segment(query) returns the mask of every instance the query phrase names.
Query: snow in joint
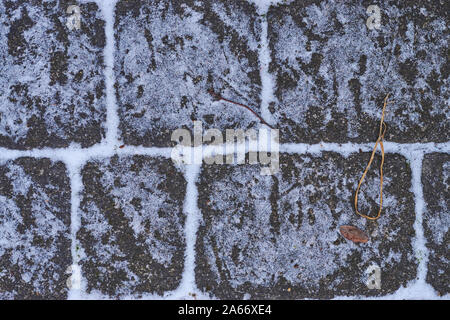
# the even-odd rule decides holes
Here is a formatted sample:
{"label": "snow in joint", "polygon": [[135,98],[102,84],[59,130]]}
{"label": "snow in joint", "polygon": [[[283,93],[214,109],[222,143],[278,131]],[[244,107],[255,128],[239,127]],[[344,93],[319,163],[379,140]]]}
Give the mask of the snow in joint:
{"label": "snow in joint", "polygon": [[196,255],[195,248],[197,239],[196,236],[199,224],[201,220],[201,214],[197,205],[198,193],[196,183],[201,169],[200,165],[193,164],[185,166],[185,178],[187,182],[185,203],[184,204],[184,211],[186,215],[185,228],[185,241],[186,249],[185,254],[184,269],[181,282],[177,289],[167,294],[167,298],[171,299],[190,298],[194,297],[204,299],[210,298],[207,294],[200,292],[197,287],[195,281],[195,261]]}
{"label": "snow in joint", "polygon": [[115,49],[114,26],[115,15],[114,13],[116,2],[118,0],[104,1],[97,0],[97,3],[103,15],[105,22],[105,31],[106,43],[104,49],[104,57],[105,65],[104,72],[105,76],[106,96],[107,111],[106,124],[106,144],[110,146],[114,146],[118,144],[118,133],[119,121],[117,104],[114,87],[115,80],[114,71],[114,53]]}
{"label": "snow in joint", "polygon": [[262,87],[261,90],[261,117],[272,126],[275,122],[269,109],[270,103],[276,101],[274,94],[275,85],[272,76],[268,71],[271,60],[268,37],[268,27],[267,14],[272,1],[255,1],[261,20],[260,48],[259,51],[260,73]]}

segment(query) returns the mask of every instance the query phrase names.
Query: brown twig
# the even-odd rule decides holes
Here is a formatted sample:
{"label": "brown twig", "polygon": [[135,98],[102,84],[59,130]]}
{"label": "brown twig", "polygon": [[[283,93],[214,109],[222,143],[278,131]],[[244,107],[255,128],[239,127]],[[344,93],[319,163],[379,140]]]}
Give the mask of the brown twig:
{"label": "brown twig", "polygon": [[223,97],[219,94],[215,92],[211,89],[209,89],[208,92],[209,93],[217,99],[220,100],[234,104],[242,107],[248,110],[254,114],[260,121],[263,124],[267,126],[272,129],[276,129],[274,127],[269,124],[259,115],[252,109],[248,106],[225,98]]}

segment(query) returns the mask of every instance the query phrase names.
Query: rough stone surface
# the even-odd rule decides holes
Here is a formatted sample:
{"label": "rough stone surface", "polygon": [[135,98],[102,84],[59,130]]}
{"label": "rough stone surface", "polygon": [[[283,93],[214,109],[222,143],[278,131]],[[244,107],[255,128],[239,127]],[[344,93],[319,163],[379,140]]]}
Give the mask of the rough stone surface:
{"label": "rough stone surface", "polygon": [[87,292],[97,292],[113,297],[132,295],[137,296],[147,293],[156,293],[161,295],[166,291],[175,289],[179,284],[184,264],[184,223],[183,204],[186,186],[183,176],[167,159],[151,158],[142,156],[122,157],[115,156],[109,159],[103,159],[88,162],[82,170],[82,176],[84,188],[80,207],[81,211],[81,227],[77,235],[80,245],[78,249],[83,274],[87,281]]}
{"label": "rough stone surface", "polygon": [[378,4],[381,11],[381,29],[368,30],[366,23],[369,16],[365,11],[374,1],[302,1],[298,0],[271,8],[268,14],[270,44],[272,60],[270,68],[276,83],[275,93],[278,100],[270,107],[280,129],[282,142],[302,142],[315,143],[319,141],[341,142],[345,141],[366,142],[376,139],[384,96],[389,93],[395,102],[388,105],[386,117],[387,129],[386,139],[401,142],[441,142],[450,140],[450,117],[448,80],[450,68],[448,58],[448,21],[449,3],[445,1],[384,1]]}
{"label": "rough stone surface", "polygon": [[426,204],[426,208],[423,219],[424,223],[424,227],[427,244],[430,254],[428,264],[428,268],[427,281],[442,295],[449,293],[450,281],[450,270],[449,266],[450,258],[449,250],[450,238],[450,154],[432,153],[425,156],[422,168],[422,175],[423,191]]}
{"label": "rough stone surface", "polygon": [[[438,0],[384,1],[276,0],[264,15],[260,0],[80,0],[1,0],[0,5],[0,227],[0,299],[65,299],[70,297],[118,299],[153,298],[306,299],[342,297],[366,297],[425,298],[449,294],[450,121],[448,32],[450,1]],[[192,179],[195,170],[175,166],[169,158],[148,156],[156,150],[141,147],[172,147],[171,134],[177,128],[193,129],[193,120],[200,120],[206,129],[258,129],[263,127],[257,117],[243,107],[217,98],[211,90],[227,99],[247,105],[265,118],[280,130],[281,150],[303,155],[284,153],[280,159],[280,173],[262,177],[260,165],[203,165],[194,190],[184,179]],[[388,144],[386,154],[383,211],[379,220],[370,222],[354,213],[354,191],[370,156],[350,144],[376,141],[383,100],[388,92],[394,102],[387,106],[385,140],[408,144]],[[374,217],[379,209],[379,157],[378,153],[359,194],[359,210]],[[415,233],[415,200],[421,208],[420,186],[425,200],[423,221],[426,249]],[[421,184],[411,186],[412,174],[421,164],[393,153],[396,149],[414,157],[424,155]],[[367,6],[375,4],[381,9],[381,29],[369,31]],[[69,30],[67,7],[78,4],[81,11],[81,30]],[[336,142],[325,147],[340,153],[320,152],[320,141]],[[426,261],[426,281],[435,292],[419,278]],[[372,279],[381,270],[381,289]],[[76,285],[80,263],[81,291]],[[287,146],[282,143],[318,144]],[[113,59],[105,67],[105,56]]]}
{"label": "rough stone surface", "polygon": [[122,0],[116,6],[116,45],[117,49],[115,70],[116,74],[121,136],[126,144],[150,146],[170,146],[172,131],[178,128],[192,129],[194,120],[202,120],[205,128],[240,128],[245,129],[261,125],[253,114],[236,105],[218,101],[207,91],[211,89],[229,99],[252,106],[255,111],[259,112],[261,84],[258,57],[258,48],[261,29],[254,5],[247,2],[234,0],[201,1],[129,1]]}
{"label": "rough stone surface", "polygon": [[103,68],[103,48],[105,44],[104,23],[101,19],[97,5],[93,3],[79,4],[82,16],[81,29],[70,31],[66,25],[68,14],[66,10],[74,1],[50,1],[46,2],[34,1],[0,1],[0,70],[0,146],[17,149],[52,147],[64,147],[73,142],[85,147],[89,146],[100,141],[105,131],[102,124],[105,119],[105,102]]}
{"label": "rough stone surface", "polygon": [[[415,220],[413,196],[410,190],[411,172],[407,161],[399,155],[390,154],[385,165],[384,206],[381,218],[374,222],[358,217],[352,206],[354,192],[361,174],[370,155],[366,153],[356,154],[345,158],[335,153],[326,153],[319,156],[302,156],[285,154],[280,157],[281,172],[272,176],[261,176],[258,165],[204,165],[198,182],[199,194],[198,205],[202,212],[203,222],[199,228],[196,248],[197,254],[196,280],[200,289],[210,292],[220,298],[242,299],[246,293],[252,298],[276,299],[327,298],[342,295],[358,295],[371,296],[391,293],[415,278],[417,265],[413,251],[411,241],[415,234],[413,224]],[[379,174],[369,171],[359,197],[360,210],[375,215],[378,208]],[[363,244],[356,244],[343,238],[339,232],[340,225],[354,225],[368,233],[370,240]],[[368,289],[366,269],[375,264],[381,268],[381,289]]]}
{"label": "rough stone surface", "polygon": [[70,242],[70,194],[69,181],[64,164],[60,162],[52,162],[48,159],[20,158],[14,161],[8,161],[0,163],[0,299],[66,299],[68,290],[66,283],[68,276],[65,272],[71,263]]}

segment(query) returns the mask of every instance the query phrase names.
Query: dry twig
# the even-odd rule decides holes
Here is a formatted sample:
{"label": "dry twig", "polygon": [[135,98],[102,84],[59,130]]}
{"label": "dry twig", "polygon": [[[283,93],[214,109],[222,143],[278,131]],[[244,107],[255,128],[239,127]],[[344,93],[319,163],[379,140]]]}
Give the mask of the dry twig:
{"label": "dry twig", "polygon": [[218,100],[222,100],[242,107],[248,110],[254,114],[260,121],[263,124],[267,126],[272,129],[276,129],[274,127],[269,124],[260,116],[252,109],[248,106],[225,98],[211,89],[207,91]]}
{"label": "dry twig", "polygon": [[[383,196],[382,191],[383,193],[383,174],[384,154],[384,150],[383,141],[386,130],[386,125],[384,121],[385,111],[388,101],[389,94],[387,94],[384,100],[384,102],[380,124],[379,136],[377,140],[373,150],[368,164],[360,180],[356,191],[354,204],[355,208],[357,214],[367,219],[371,220],[375,220],[379,218],[381,214],[382,208]],[[378,213],[376,217],[371,217],[366,215],[359,212],[357,204],[358,202],[358,194],[362,183],[369,169],[374,158],[375,153],[377,149],[379,143],[381,150],[381,155],[382,157],[380,167],[380,202],[379,209]]]}

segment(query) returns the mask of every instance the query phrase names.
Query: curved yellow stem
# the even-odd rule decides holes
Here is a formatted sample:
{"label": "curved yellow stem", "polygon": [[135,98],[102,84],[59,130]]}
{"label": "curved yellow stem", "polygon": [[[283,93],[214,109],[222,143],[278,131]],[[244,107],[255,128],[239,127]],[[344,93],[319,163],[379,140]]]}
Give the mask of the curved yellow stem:
{"label": "curved yellow stem", "polygon": [[[389,94],[387,94],[384,100],[384,102],[381,119],[380,125],[379,136],[373,149],[370,159],[366,168],[360,180],[356,191],[354,204],[355,208],[357,214],[367,219],[371,220],[375,220],[379,218],[381,214],[382,209],[383,197],[383,174],[384,154],[384,150],[383,141],[384,137],[387,127],[384,121],[385,111],[388,101]],[[378,144],[380,145],[382,160],[381,158],[380,171],[380,201],[379,208],[377,216],[373,217],[363,214],[358,211],[358,194],[362,183],[371,165],[375,155],[377,148]]]}

